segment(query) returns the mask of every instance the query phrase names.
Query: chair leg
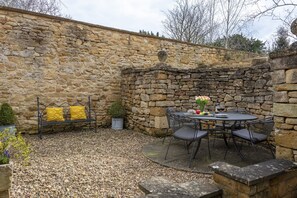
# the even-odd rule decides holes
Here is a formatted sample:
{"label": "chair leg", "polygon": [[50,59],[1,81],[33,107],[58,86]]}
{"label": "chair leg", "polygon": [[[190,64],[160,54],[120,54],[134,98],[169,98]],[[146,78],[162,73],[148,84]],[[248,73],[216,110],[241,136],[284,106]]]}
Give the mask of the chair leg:
{"label": "chair leg", "polygon": [[244,157],[240,150],[241,149],[239,149],[234,136],[232,134],[232,139],[236,149],[242,160],[244,160]]}
{"label": "chair leg", "polygon": [[191,166],[192,162],[196,155],[199,149],[201,141],[201,139],[199,139],[197,143],[197,146],[195,150],[195,143],[193,146],[193,150],[192,148],[193,151],[191,155],[190,154],[189,168],[191,168]]}
{"label": "chair leg", "polygon": [[[193,159],[195,159],[196,156],[200,147],[201,141],[201,139],[199,139],[198,142],[198,144],[196,149],[194,153]],[[193,147],[193,149],[194,149],[194,148]]]}
{"label": "chair leg", "polygon": [[165,161],[167,158],[167,156],[171,142],[173,138],[172,136],[169,142],[165,156]]}
{"label": "chair leg", "polygon": [[207,137],[208,145],[209,160],[210,159],[211,159],[210,144],[209,141],[209,134]]}
{"label": "chair leg", "polygon": [[224,155],[224,159],[225,161],[229,148],[227,148]]}
{"label": "chair leg", "polygon": [[274,153],[271,145],[267,139],[266,141],[267,143],[273,157],[274,158],[275,158],[275,154]]}

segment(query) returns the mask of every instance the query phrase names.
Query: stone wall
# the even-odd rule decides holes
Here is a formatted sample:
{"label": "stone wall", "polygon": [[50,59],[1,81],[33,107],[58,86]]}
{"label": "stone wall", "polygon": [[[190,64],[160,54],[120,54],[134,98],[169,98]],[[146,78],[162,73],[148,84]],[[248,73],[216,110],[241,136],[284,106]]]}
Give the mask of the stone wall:
{"label": "stone wall", "polygon": [[276,148],[276,157],[290,160],[297,161],[297,99],[297,53],[296,51],[293,53],[286,53],[279,55],[271,54],[271,60],[273,72],[274,96],[274,102],[273,109],[275,125],[275,130],[276,134],[275,138]]}
{"label": "stone wall", "polygon": [[122,99],[128,111],[127,120],[127,125],[129,128],[141,130],[151,135],[162,136],[166,130],[167,126],[167,122],[165,114],[166,107],[174,107],[178,110],[186,111],[189,109],[198,109],[195,100],[195,96],[202,95],[206,95],[210,97],[212,101],[205,107],[213,112],[215,102],[218,101],[228,109],[236,107],[244,108],[249,112],[260,117],[270,116],[273,102],[272,101],[273,96],[270,69],[270,64],[266,62],[262,63],[258,63],[249,68],[242,68],[236,67],[230,68],[198,68],[189,70],[173,68],[164,64],[159,64],[155,67],[147,69],[127,69],[122,71]]}
{"label": "stone wall", "polygon": [[296,164],[290,161],[284,160],[272,160],[248,166],[242,168],[228,164],[224,162],[215,162],[209,166],[214,170],[213,179],[223,191],[223,197],[234,198],[244,197],[255,198],[259,197],[272,198],[282,197],[293,198],[297,197],[297,169]]}
{"label": "stone wall", "polygon": [[195,68],[202,65],[230,65],[234,63],[243,66],[250,65],[250,58],[255,55],[242,52],[191,44],[174,40],[142,35],[135,33],[72,20],[9,8],[0,7],[0,96],[0,103],[9,102],[16,112],[20,127],[24,129],[36,128],[37,121],[36,112],[36,97],[40,96],[41,100],[54,101],[64,101],[71,100],[77,97],[85,98],[91,94],[94,102],[94,107],[97,113],[100,126],[109,122],[109,118],[106,114],[107,107],[120,96],[121,69],[128,67],[148,68],[157,63],[157,53],[160,49],[164,49],[169,53],[168,63],[174,67],[189,68]]}

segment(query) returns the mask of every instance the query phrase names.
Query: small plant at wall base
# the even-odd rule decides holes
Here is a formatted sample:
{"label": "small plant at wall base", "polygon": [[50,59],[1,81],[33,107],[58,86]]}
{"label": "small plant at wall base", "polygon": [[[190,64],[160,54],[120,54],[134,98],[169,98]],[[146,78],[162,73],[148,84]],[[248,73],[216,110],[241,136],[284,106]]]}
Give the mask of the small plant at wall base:
{"label": "small plant at wall base", "polygon": [[124,118],[125,114],[125,110],[120,101],[115,101],[117,102],[113,102],[109,108],[108,110],[108,114],[113,118]]}
{"label": "small plant at wall base", "polygon": [[4,129],[8,129],[10,133],[14,135],[16,130],[15,124],[17,120],[13,110],[11,106],[7,103],[3,103],[0,108],[0,132],[6,130]]}
{"label": "small plant at wall base", "polygon": [[0,125],[11,125],[15,124],[16,118],[12,108],[8,103],[4,103],[1,105],[0,112]]}
{"label": "small plant at wall base", "polygon": [[123,125],[124,119],[123,119],[126,113],[125,108],[122,106],[121,101],[116,101],[112,103],[108,110],[108,114],[112,117],[112,129],[119,130],[123,129]]}
{"label": "small plant at wall base", "polygon": [[7,129],[0,133],[0,165],[3,164],[8,164],[11,158],[14,158],[18,160],[22,160],[22,162],[26,165],[28,165],[29,161],[30,147],[26,142],[23,137],[19,133],[16,137],[15,135],[10,133]]}

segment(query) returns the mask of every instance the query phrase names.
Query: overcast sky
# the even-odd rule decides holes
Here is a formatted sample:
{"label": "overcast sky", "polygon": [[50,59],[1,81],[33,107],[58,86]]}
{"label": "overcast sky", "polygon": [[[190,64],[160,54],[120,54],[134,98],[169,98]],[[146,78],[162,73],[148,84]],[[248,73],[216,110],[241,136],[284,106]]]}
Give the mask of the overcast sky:
{"label": "overcast sky", "polygon": [[[105,26],[137,32],[140,30],[153,31],[154,33],[158,32],[165,35],[162,22],[165,18],[164,12],[174,7],[176,0],[61,0],[64,4],[63,13],[70,15],[72,19],[91,23]],[[273,33],[275,34],[277,27],[281,25],[280,23],[266,19],[263,19],[258,22],[254,23],[250,30],[250,35],[263,41],[270,40]]]}

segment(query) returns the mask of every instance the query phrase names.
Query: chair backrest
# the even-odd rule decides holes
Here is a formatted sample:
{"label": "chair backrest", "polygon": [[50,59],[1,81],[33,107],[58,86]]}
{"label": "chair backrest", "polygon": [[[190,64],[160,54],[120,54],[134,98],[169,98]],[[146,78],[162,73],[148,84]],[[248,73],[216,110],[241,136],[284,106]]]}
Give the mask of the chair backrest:
{"label": "chair backrest", "polygon": [[273,117],[266,117],[268,118],[260,119],[253,121],[247,123],[249,130],[252,130],[254,132],[263,134],[267,135],[267,138],[270,135],[274,128],[274,124]]}
{"label": "chair backrest", "polygon": [[169,108],[166,108],[166,115],[168,123],[168,127],[170,128],[174,127],[173,126],[174,119],[173,114],[175,111],[175,109],[171,107],[167,107]]}

